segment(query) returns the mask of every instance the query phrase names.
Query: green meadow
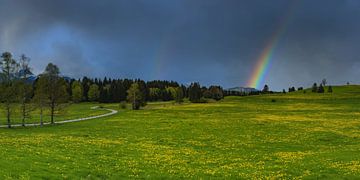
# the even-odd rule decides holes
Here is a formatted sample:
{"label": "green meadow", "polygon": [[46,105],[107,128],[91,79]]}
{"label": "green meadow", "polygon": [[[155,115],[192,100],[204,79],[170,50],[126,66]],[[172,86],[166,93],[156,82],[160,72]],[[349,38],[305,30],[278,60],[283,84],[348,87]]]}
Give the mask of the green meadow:
{"label": "green meadow", "polygon": [[[194,104],[186,103],[179,105],[172,103],[151,103],[141,111],[121,110],[118,104],[102,104],[102,106],[119,110],[118,114],[108,117],[79,122],[41,127],[9,128],[0,128],[0,179],[86,179],[161,178],[194,178],[270,179],[360,179],[360,86],[334,87],[334,93],[321,94],[301,91],[293,93],[242,97],[227,97],[222,101],[203,104]],[[75,117],[102,114],[104,110],[93,110],[89,108],[100,104],[83,103],[69,106],[66,115],[59,115],[58,119],[69,119]],[[1,117],[1,123],[5,125],[5,118]],[[31,121],[36,121],[35,112]]]}

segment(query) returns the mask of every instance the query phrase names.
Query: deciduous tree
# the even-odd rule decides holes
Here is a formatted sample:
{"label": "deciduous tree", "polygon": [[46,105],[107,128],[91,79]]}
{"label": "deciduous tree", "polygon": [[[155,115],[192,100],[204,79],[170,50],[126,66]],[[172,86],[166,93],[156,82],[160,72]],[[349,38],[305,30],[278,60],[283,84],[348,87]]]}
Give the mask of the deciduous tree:
{"label": "deciduous tree", "polygon": [[17,62],[13,59],[12,54],[8,52],[4,52],[1,57],[2,59],[0,62],[0,67],[2,71],[1,76],[1,92],[2,90],[1,96],[2,102],[3,100],[8,127],[11,128],[11,114],[12,106],[16,101],[17,96],[16,91],[15,83],[14,82],[16,73],[18,72],[18,68],[19,66]]}
{"label": "deciduous tree", "polygon": [[72,101],[76,103],[78,103],[82,101],[83,97],[83,89],[82,84],[78,81],[74,81],[72,84]]}
{"label": "deciduous tree", "polygon": [[99,90],[99,86],[95,84],[92,84],[89,89],[88,96],[89,100],[92,101],[97,101],[99,98],[100,91]]}
{"label": "deciduous tree", "polygon": [[145,105],[145,101],[144,103],[143,98],[144,100],[143,96],[144,96],[142,92],[140,90],[139,84],[137,83],[133,83],[127,92],[128,96],[127,97],[128,102],[132,103],[132,108],[133,110],[137,110],[141,108],[140,107]]}
{"label": "deciduous tree", "polygon": [[61,77],[60,76],[60,72],[59,68],[55,65],[51,63],[49,63],[46,68],[44,73],[41,75],[46,79],[45,81],[47,90],[48,100],[47,106],[50,108],[51,124],[54,124],[54,116],[56,112],[62,109],[62,105],[66,103],[68,99],[68,95],[66,89],[66,84],[65,80]]}

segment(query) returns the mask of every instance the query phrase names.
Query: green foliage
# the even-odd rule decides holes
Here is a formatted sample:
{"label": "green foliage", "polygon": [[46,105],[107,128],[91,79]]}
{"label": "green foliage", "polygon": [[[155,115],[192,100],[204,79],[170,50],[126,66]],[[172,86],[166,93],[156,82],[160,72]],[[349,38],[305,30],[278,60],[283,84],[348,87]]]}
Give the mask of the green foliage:
{"label": "green foliage", "polygon": [[125,101],[121,101],[123,102],[120,102],[120,108],[122,109],[126,109],[127,107],[127,103]]}
{"label": "green foliage", "polygon": [[94,84],[93,84],[89,87],[88,96],[89,100],[92,101],[97,101],[99,98],[100,93],[98,85]]}
{"label": "green foliage", "polygon": [[217,101],[218,101],[224,98],[223,91],[221,87],[219,86],[211,86],[210,85],[209,90],[211,94],[211,98]]}
{"label": "green foliage", "polygon": [[[39,92],[45,93],[47,107],[50,109],[51,115],[51,122],[53,125],[54,121],[54,115],[62,109],[65,104],[68,100],[67,85],[64,79],[59,76],[60,72],[58,67],[55,65],[51,63],[49,63],[46,68],[44,73],[41,75],[39,79],[42,79],[40,84],[36,85],[41,89],[45,89],[45,92],[44,90],[36,91]],[[37,96],[41,96],[43,95],[39,95]]]}
{"label": "green foliage", "polygon": [[200,100],[202,96],[201,87],[200,89],[200,84],[198,83],[192,83],[189,88],[188,95],[189,93],[189,100],[194,103],[200,102]]}
{"label": "green foliage", "polygon": [[320,93],[324,93],[324,89],[323,84],[320,84],[320,85],[317,92]]}
{"label": "green foliage", "polygon": [[174,87],[166,87],[166,90],[167,92],[170,96],[172,100],[176,98],[176,88]]}
{"label": "green foliage", "polygon": [[128,102],[132,103],[132,108],[133,110],[137,110],[140,109],[141,106],[145,106],[145,102],[143,96],[144,96],[142,92],[140,90],[139,84],[137,83],[133,83],[127,92],[128,96],[127,97]]}
{"label": "green foliage", "polygon": [[[360,86],[333,86],[333,93],[322,94],[297,92],[285,94],[272,94],[264,96],[228,97],[219,102],[203,104],[185,103],[181,105],[174,105],[170,102],[149,103],[147,108],[141,111],[122,110],[117,115],[96,120],[66,124],[54,127],[36,128],[0,129],[0,152],[7,152],[0,160],[1,165],[0,179],[65,179],[216,179],[220,178],[235,179],[358,179],[360,175],[359,165],[360,155],[359,123],[360,115]],[[82,103],[70,105],[67,116],[59,115],[59,119],[69,119],[100,112],[102,110],[89,110],[93,106],[103,106],[107,108],[118,108],[120,104],[99,104]],[[272,103],[271,99],[277,99],[276,103]],[[1,123],[6,122],[2,115]]]}
{"label": "green foliage", "polygon": [[72,98],[73,102],[76,102],[77,103],[82,101],[83,97],[83,88],[80,82],[78,81],[74,81],[72,84]]}
{"label": "green foliage", "polygon": [[176,90],[175,98],[175,102],[180,103],[181,103],[185,100],[182,99],[184,99],[184,95],[183,90],[181,87],[177,87]]}
{"label": "green foliage", "polygon": [[312,92],[315,92],[313,93],[318,92],[318,90],[317,83],[314,83],[312,87]]}
{"label": "green foliage", "polygon": [[8,52],[4,52],[1,57],[2,59],[0,62],[0,67],[2,71],[1,74],[1,78],[0,83],[1,81],[0,87],[2,91],[1,97],[1,102],[3,102],[5,112],[6,112],[7,121],[9,129],[11,126],[11,118],[12,104],[16,102],[17,98],[17,88],[14,82],[16,77],[14,75],[17,73],[19,65],[12,57],[12,54]]}
{"label": "green foliage", "polygon": [[268,93],[269,91],[269,86],[267,85],[265,85],[262,91],[264,93]]}

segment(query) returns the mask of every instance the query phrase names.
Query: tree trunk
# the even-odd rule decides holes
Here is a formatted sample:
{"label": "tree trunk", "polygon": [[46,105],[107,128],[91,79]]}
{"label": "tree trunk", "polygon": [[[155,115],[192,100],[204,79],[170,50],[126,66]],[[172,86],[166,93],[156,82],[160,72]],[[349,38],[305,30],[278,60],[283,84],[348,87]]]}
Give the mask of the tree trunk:
{"label": "tree trunk", "polygon": [[40,125],[42,128],[43,124],[43,107],[41,107],[40,110]]}
{"label": "tree trunk", "polygon": [[7,118],[8,128],[11,128],[10,115],[10,107],[8,106],[11,106],[7,104],[6,106],[8,107],[6,107],[7,111]]}
{"label": "tree trunk", "polygon": [[25,127],[25,123],[26,109],[25,104],[22,104],[22,126]]}
{"label": "tree trunk", "polygon": [[55,106],[53,103],[51,106],[51,124],[54,124],[54,116]]}

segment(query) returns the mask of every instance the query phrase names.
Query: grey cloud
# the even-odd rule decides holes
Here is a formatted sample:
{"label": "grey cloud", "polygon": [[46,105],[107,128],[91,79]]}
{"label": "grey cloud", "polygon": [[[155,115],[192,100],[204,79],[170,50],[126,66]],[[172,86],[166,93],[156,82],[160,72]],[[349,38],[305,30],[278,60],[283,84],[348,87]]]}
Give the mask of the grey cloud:
{"label": "grey cloud", "polygon": [[292,16],[288,18],[288,23],[285,33],[280,37],[278,45],[275,49],[271,68],[265,82],[275,89],[281,89],[290,86],[305,86],[324,77],[335,84],[347,81],[360,82],[354,77],[359,74],[357,69],[359,58],[357,51],[359,47],[360,27],[358,20],[360,16],[360,2],[355,0],[322,0],[318,1],[306,0],[276,0],[272,1],[254,0],[186,0],[182,1],[174,0],[134,0],[130,1],[114,0],[97,1],[93,0],[47,0],[0,0],[0,51],[8,50],[18,54],[25,53],[32,57],[34,68],[39,72],[50,59],[59,65],[64,73],[76,77],[84,75],[100,77],[104,76],[152,79],[172,79],[182,82],[199,81],[205,84],[217,83],[226,87],[244,85],[249,77],[256,60],[269,39],[278,28],[279,22],[289,14],[288,9],[294,5]]}

